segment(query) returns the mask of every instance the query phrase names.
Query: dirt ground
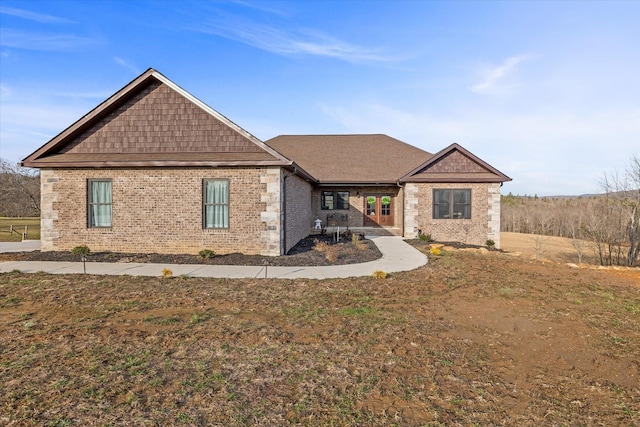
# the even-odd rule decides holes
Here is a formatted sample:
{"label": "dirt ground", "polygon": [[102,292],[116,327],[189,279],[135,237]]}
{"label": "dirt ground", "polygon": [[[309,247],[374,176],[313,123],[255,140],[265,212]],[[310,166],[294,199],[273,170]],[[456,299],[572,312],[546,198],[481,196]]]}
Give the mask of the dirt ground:
{"label": "dirt ground", "polygon": [[572,267],[562,263],[537,261],[507,253],[458,250],[432,257],[426,267],[376,280],[370,277],[328,280],[236,280],[189,278],[155,278],[7,273],[0,275],[0,425],[16,426],[109,425],[242,425],[433,426],[505,425],[532,426],[640,426],[640,271]]}

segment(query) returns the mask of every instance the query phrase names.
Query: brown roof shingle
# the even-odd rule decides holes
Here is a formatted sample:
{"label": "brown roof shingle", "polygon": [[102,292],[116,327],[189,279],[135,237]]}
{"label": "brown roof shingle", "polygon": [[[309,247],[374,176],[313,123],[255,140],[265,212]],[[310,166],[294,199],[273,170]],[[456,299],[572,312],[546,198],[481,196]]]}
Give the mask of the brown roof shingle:
{"label": "brown roof shingle", "polygon": [[511,178],[507,176],[462,147],[458,144],[454,143],[435,154],[428,160],[411,171],[401,178],[401,182],[454,182],[458,183],[465,182],[502,182],[511,181]]}
{"label": "brown roof shingle", "polygon": [[169,166],[179,166],[182,160],[184,166],[206,163],[251,164],[260,165],[265,163],[289,166],[290,162],[258,139],[154,70],[149,69],[22,161],[23,165],[30,167],[93,167],[106,165],[105,161],[114,166]]}
{"label": "brown roof shingle", "polygon": [[319,184],[339,183],[384,184],[395,183],[404,175],[429,159],[433,155],[418,148],[383,134],[355,134],[353,135],[282,135],[264,142],[269,146],[294,162],[318,180]]}

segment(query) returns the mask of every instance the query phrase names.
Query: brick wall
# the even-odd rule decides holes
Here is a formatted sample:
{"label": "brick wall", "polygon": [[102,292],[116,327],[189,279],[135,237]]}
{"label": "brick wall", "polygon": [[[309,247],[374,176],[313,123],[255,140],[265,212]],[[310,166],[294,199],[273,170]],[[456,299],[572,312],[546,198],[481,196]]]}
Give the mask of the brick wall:
{"label": "brick wall", "polygon": [[[78,245],[87,245],[93,251],[183,253],[196,253],[204,248],[220,253],[241,252],[247,254],[277,255],[281,254],[280,241],[280,167],[265,167],[261,168],[121,169],[42,169],[42,250],[69,250]],[[229,229],[202,229],[202,180],[206,178],[223,178],[229,180]],[[112,182],[113,215],[111,228],[87,228],[87,182],[88,178],[110,178]]]}
{"label": "brick wall", "polygon": [[[489,184],[485,183],[475,184],[429,184],[407,183],[405,189],[405,237],[414,238],[418,236],[418,230],[422,230],[423,234],[430,234],[435,240],[459,242],[478,245],[485,245],[487,239],[493,239],[498,247],[500,243],[500,189],[499,184]],[[471,207],[471,219],[433,219],[432,211],[433,207],[433,189],[471,189],[472,196]]]}
{"label": "brick wall", "polygon": [[308,236],[314,220],[311,209],[311,185],[307,182],[295,175],[288,175],[284,181],[286,202],[285,222],[286,232],[285,253],[289,250],[302,239]]}

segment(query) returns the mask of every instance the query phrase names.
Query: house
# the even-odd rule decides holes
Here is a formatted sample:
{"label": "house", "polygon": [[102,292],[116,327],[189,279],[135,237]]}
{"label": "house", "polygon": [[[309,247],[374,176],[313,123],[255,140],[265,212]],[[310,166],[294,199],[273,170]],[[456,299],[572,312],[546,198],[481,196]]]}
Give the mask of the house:
{"label": "house", "polygon": [[510,178],[455,143],[433,155],[387,135],[285,135],[263,142],[153,69],[149,69],[22,161],[23,166],[41,169],[41,250],[69,250],[78,245],[88,245],[93,251],[195,253],[206,248],[221,253],[241,252],[247,254],[282,255],[309,234],[317,218],[326,226],[347,227],[371,234],[390,234],[413,238],[422,232],[442,241],[458,241],[481,245],[491,238],[499,248],[500,226],[500,185]]}

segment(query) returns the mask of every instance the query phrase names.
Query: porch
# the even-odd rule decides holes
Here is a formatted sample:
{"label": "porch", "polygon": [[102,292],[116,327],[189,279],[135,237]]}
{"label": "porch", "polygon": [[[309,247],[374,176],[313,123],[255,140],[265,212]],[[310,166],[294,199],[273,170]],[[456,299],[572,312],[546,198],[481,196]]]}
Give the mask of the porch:
{"label": "porch", "polygon": [[339,230],[341,234],[347,230],[353,233],[358,233],[367,236],[402,236],[402,228],[393,226],[389,227],[341,227],[328,226],[324,230],[312,229],[309,234],[312,235],[318,235],[323,232],[327,234],[335,234]]}

